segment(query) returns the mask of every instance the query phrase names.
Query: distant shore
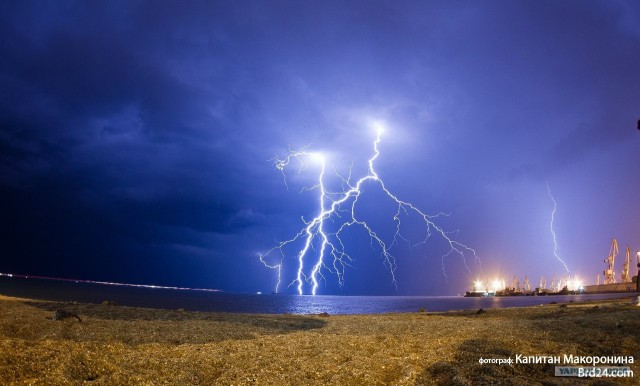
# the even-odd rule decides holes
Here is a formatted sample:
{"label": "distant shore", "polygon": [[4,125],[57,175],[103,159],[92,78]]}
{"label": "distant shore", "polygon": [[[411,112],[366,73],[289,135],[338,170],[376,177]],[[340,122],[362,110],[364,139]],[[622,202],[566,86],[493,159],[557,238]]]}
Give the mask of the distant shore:
{"label": "distant shore", "polygon": [[[531,307],[458,311],[439,313],[424,312],[366,315],[273,315],[195,312],[124,307],[118,305],[44,301],[0,296],[0,378],[3,383],[75,384],[89,381],[96,384],[108,384],[363,385],[572,384],[605,380],[617,384],[638,384],[640,353],[640,306],[632,304],[635,298],[555,304]],[[518,357],[566,356],[578,358],[633,358],[633,363],[627,364],[636,376],[609,379],[554,376],[556,366],[585,366],[572,364],[526,363],[501,364],[480,362],[514,360]],[[54,315],[69,316],[53,321]]]}

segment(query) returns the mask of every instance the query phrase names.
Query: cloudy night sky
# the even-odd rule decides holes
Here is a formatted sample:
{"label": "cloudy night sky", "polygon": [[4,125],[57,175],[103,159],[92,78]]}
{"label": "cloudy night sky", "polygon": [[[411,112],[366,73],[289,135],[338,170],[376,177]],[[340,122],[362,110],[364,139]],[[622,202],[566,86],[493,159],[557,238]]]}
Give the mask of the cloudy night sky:
{"label": "cloudy night sky", "polygon": [[[615,272],[619,278],[626,245],[640,250],[640,81],[640,7],[636,1],[3,1],[0,5],[0,272],[120,282],[218,289],[235,292],[273,291],[278,273],[265,267],[258,257],[279,243],[295,236],[319,210],[320,190],[306,190],[316,184],[321,169],[312,159],[277,171],[272,158],[303,148],[326,155],[325,187],[336,193],[351,169],[353,180],[366,175],[377,125],[385,126],[374,167],[390,192],[428,214],[447,213],[432,220],[451,238],[476,250],[478,258],[452,254],[437,233],[421,245],[427,228],[416,216],[402,216],[401,237],[391,250],[396,258],[396,286],[378,248],[358,226],[343,234],[344,247],[353,259],[345,270],[342,288],[336,274],[324,269],[318,293],[354,295],[449,295],[465,292],[474,278],[528,276],[535,287],[540,276],[567,273],[555,256],[550,221],[554,206],[547,185],[557,203],[554,226],[560,253],[571,271],[592,283],[604,268],[612,236],[621,244]],[[391,243],[396,225],[393,204],[376,183],[365,183],[357,207],[358,219],[366,220],[387,243]],[[282,260],[283,292],[293,292],[300,243],[266,257],[270,265]],[[329,221],[332,227],[349,217],[344,211]],[[317,242],[304,269],[308,270],[319,249]]]}

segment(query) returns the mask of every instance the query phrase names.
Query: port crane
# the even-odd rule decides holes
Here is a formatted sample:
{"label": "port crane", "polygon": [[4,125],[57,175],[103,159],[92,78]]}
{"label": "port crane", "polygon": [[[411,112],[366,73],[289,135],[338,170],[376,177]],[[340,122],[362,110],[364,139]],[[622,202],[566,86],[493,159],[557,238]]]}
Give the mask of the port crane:
{"label": "port crane", "polygon": [[560,287],[560,281],[557,280],[557,275],[558,274],[554,273],[551,284],[550,289],[552,291],[559,291]]}
{"label": "port crane", "polygon": [[[639,292],[640,292],[640,251],[637,251],[637,261],[638,273],[636,277],[636,291]],[[639,129],[640,127],[640,119],[639,121]]]}
{"label": "port crane", "polygon": [[546,279],[543,274],[540,278],[539,283],[539,289],[546,289],[547,281],[546,283]]}
{"label": "port crane", "polygon": [[517,277],[518,276],[514,276],[513,280],[512,281],[512,288],[514,292],[521,292],[521,289],[520,282]]}
{"label": "port crane", "polygon": [[528,293],[531,292],[531,286],[530,282],[528,278],[528,276],[525,276],[524,286],[524,290]]}
{"label": "port crane", "polygon": [[631,280],[629,274],[630,265],[631,259],[631,251],[629,245],[627,245],[626,253],[626,257],[625,261],[621,275],[621,279],[623,283],[627,283],[631,282]]}
{"label": "port crane", "polygon": [[611,284],[616,283],[614,268],[615,257],[619,254],[617,239],[613,238],[608,257],[603,261],[608,263],[608,268],[603,271],[604,275],[604,284]]}

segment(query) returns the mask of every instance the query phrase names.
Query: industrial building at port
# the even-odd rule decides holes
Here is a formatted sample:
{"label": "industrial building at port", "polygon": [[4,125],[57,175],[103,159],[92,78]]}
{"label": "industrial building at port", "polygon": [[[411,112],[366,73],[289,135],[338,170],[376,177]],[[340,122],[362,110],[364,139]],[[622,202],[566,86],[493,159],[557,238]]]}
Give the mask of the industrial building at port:
{"label": "industrial building at port", "polygon": [[640,284],[638,280],[640,273],[640,251],[636,252],[638,274],[631,276],[631,249],[627,245],[625,258],[620,276],[620,282],[616,280],[615,260],[619,253],[617,240],[613,237],[609,254],[604,261],[607,265],[601,274],[597,275],[595,285],[584,285],[582,280],[576,275],[568,274],[559,278],[555,273],[550,283],[542,275],[534,289],[529,279],[526,275],[522,281],[515,275],[508,287],[506,280],[500,278],[477,280],[473,283],[471,291],[467,291],[465,296],[469,297],[484,296],[533,296],[579,294],[586,293],[590,294],[605,293],[640,292]]}

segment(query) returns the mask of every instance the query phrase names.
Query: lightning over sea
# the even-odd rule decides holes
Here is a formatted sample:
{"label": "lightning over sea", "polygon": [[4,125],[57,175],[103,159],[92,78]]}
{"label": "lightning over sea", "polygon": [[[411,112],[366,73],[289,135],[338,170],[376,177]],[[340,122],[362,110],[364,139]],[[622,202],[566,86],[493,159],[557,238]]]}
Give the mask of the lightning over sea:
{"label": "lightning over sea", "polygon": [[[288,283],[289,287],[294,286],[299,295],[308,294],[317,295],[321,279],[326,281],[325,273],[335,275],[339,286],[344,285],[345,271],[353,260],[349,252],[343,236],[347,229],[358,227],[366,232],[372,247],[378,251],[389,273],[391,282],[397,287],[396,273],[397,263],[392,250],[400,241],[412,244],[402,233],[402,218],[413,216],[423,224],[425,230],[423,239],[412,246],[424,244],[434,235],[445,242],[448,249],[442,256],[442,271],[445,276],[444,259],[453,253],[460,256],[465,267],[469,271],[465,256],[472,255],[478,264],[479,259],[474,249],[454,239],[449,232],[435,222],[438,217],[448,215],[441,212],[434,215],[427,214],[412,203],[401,199],[391,192],[374,167],[375,161],[381,156],[379,148],[384,130],[383,125],[375,124],[376,133],[371,156],[367,161],[367,174],[355,180],[350,171],[348,176],[344,177],[336,172],[336,177],[340,179],[342,189],[336,192],[330,191],[327,187],[326,177],[327,159],[322,153],[306,150],[292,151],[282,159],[277,156],[273,160],[276,168],[282,173],[286,183],[285,170],[292,162],[297,161],[303,170],[307,167],[307,162],[316,163],[320,169],[316,185],[303,190],[318,190],[317,204],[317,214],[309,221],[303,220],[304,225],[293,237],[278,243],[266,252],[259,255],[260,261],[267,267],[277,272],[276,294],[280,289],[283,279],[282,274],[286,258],[293,255],[296,266],[294,278]],[[395,230],[389,239],[385,239],[377,229],[357,211],[361,199],[365,193],[364,183],[375,184],[381,192],[383,197],[394,205],[394,214],[390,220]],[[289,254],[287,249],[294,249],[300,248],[296,254]]]}

